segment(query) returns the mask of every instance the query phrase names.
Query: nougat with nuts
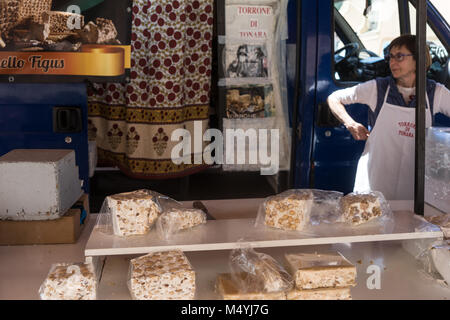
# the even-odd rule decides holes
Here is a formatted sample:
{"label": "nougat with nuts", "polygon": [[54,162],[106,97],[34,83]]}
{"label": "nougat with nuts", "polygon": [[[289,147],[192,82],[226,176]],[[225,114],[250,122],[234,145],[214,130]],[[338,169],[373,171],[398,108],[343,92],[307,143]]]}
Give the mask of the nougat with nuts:
{"label": "nougat with nuts", "polygon": [[344,222],[350,223],[353,225],[359,225],[363,223],[367,222],[382,215],[382,211],[380,197],[375,194],[370,193],[368,194],[349,194],[345,196],[341,199],[341,208]]}
{"label": "nougat with nuts", "polygon": [[39,291],[40,297],[43,300],[95,300],[97,297],[97,283],[92,264],[76,263],[74,264],[57,264],[53,265],[47,277],[42,284]]}
{"label": "nougat with nuts", "polygon": [[287,230],[303,230],[308,226],[310,214],[313,203],[313,196],[312,192],[304,191],[306,192],[294,192],[286,194],[280,194],[269,198],[264,204],[265,220],[264,219],[265,225],[275,228]]}
{"label": "nougat with nuts", "polygon": [[284,291],[273,292],[257,291],[243,291],[239,286],[235,279],[238,277],[242,277],[243,281],[248,276],[244,273],[240,273],[234,276],[229,273],[218,274],[216,281],[216,290],[223,300],[286,300],[286,295]]}
{"label": "nougat with nuts", "polygon": [[69,12],[57,11],[47,11],[42,14],[42,19],[41,19],[43,23],[48,23],[50,27],[50,34],[62,34],[74,32],[83,28],[84,26],[84,16],[79,14]]}
{"label": "nougat with nuts", "polygon": [[300,253],[298,254],[286,254],[285,257],[289,271],[294,278],[296,288],[300,290],[323,288],[331,288],[355,286],[356,284],[356,267],[352,264],[340,254],[318,254]]}
{"label": "nougat with nuts", "polygon": [[111,216],[114,234],[118,236],[123,236],[142,235],[147,233],[154,224],[160,213],[161,209],[154,196],[145,190],[136,190],[138,191],[129,192],[108,196],[106,201]]}
{"label": "nougat with nuts", "polygon": [[159,218],[156,225],[158,232],[162,238],[168,239],[172,235],[182,230],[189,229],[202,224],[206,224],[206,214],[202,210],[194,209],[179,209],[176,208],[165,211]]}
{"label": "nougat with nuts", "polygon": [[172,251],[156,252],[134,259],[130,260],[130,278],[128,284],[129,289],[133,299],[138,300],[194,300],[196,287],[195,278],[195,273],[187,258],[181,250],[174,250]]}
{"label": "nougat with nuts", "polygon": [[287,300],[352,300],[351,294],[350,287],[345,287],[343,288],[321,288],[317,289],[301,290],[295,289],[287,292]]}

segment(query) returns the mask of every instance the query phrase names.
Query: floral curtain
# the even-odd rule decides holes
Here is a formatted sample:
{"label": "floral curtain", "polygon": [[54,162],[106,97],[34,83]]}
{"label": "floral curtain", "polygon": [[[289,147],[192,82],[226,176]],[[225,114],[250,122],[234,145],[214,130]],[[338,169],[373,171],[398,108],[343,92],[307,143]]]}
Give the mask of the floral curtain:
{"label": "floral curtain", "polygon": [[89,138],[97,142],[99,163],[117,166],[127,175],[137,178],[163,178],[184,176],[201,170],[207,166],[203,164],[175,164],[171,158],[172,148],[180,142],[171,141],[171,135],[174,130],[181,128],[188,130],[194,138],[194,121],[201,121],[203,133],[207,128],[209,115],[213,26],[213,0],[159,0],[155,1],[135,0],[133,6],[131,49],[132,49],[130,83],[116,83],[96,84],[88,91],[89,121]]}

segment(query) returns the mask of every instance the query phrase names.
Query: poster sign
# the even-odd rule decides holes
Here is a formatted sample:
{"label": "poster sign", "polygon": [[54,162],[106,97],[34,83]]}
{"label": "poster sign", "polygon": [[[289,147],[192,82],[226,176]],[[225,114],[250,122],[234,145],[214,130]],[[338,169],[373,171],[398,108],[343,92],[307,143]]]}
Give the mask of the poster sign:
{"label": "poster sign", "polygon": [[11,82],[17,80],[47,81],[59,76],[76,81],[91,78],[96,81],[103,80],[107,81],[125,79],[129,72],[131,57],[131,0],[89,0],[0,0],[0,80]]}
{"label": "poster sign", "polygon": [[226,30],[225,30],[227,38],[252,41],[253,40],[266,40],[273,37],[273,34],[275,26],[275,14],[273,6],[269,5],[249,5],[244,2],[241,4],[227,5],[226,8]]}

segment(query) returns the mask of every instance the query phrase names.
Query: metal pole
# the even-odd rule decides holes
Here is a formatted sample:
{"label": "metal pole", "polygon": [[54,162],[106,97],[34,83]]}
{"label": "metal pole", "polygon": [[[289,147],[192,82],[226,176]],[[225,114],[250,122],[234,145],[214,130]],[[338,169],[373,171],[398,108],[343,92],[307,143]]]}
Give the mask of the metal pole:
{"label": "metal pole", "polygon": [[416,214],[424,215],[424,197],[425,163],[425,103],[426,81],[426,58],[425,54],[427,49],[426,44],[426,31],[427,13],[426,0],[417,0],[416,13],[416,34],[417,38],[416,45],[417,58],[416,63],[416,119],[415,142],[415,181],[414,204],[414,209]]}
{"label": "metal pole", "polygon": [[293,188],[295,184],[296,164],[297,147],[299,142],[298,121],[299,117],[298,112],[298,106],[300,99],[300,81],[301,77],[300,72],[300,68],[301,42],[301,2],[297,2],[297,24],[296,33],[297,31],[296,40],[296,74],[295,79],[294,102],[294,106],[292,110],[292,132],[290,161],[290,165],[288,181],[288,189]]}

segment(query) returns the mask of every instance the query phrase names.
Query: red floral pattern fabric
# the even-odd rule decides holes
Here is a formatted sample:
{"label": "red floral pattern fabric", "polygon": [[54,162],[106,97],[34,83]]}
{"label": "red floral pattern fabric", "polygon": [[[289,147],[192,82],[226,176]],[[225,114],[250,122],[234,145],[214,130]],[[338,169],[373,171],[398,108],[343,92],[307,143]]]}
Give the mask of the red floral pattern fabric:
{"label": "red floral pattern fabric", "polygon": [[[207,129],[211,80],[212,39],[213,33],[213,0],[161,0],[155,1],[135,0],[132,9],[131,61],[130,82],[126,84],[120,83],[94,84],[94,90],[88,91],[89,103],[89,133],[91,139],[96,139],[99,150],[99,163],[106,161],[113,165],[118,165],[124,172],[136,177],[149,178],[158,178],[167,175],[183,175],[199,169],[203,165],[174,165],[170,159],[170,151],[174,144],[170,140],[171,132],[179,128],[193,128],[192,121],[203,120],[203,130]],[[154,166],[155,161],[161,166]]]}

